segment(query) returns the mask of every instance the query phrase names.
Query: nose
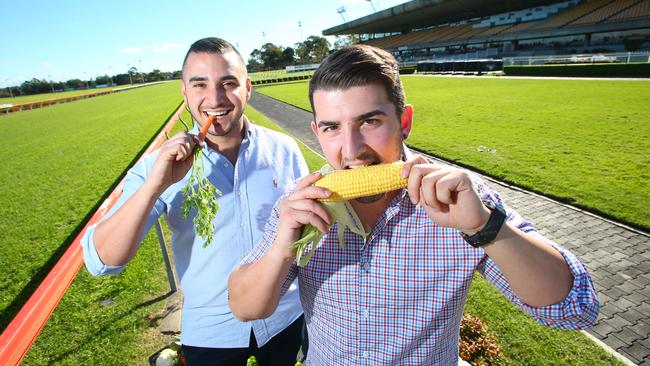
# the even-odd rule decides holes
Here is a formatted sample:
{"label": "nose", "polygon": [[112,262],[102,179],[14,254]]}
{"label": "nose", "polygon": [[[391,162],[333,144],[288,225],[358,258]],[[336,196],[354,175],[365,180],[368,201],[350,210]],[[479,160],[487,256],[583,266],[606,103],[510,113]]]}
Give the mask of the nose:
{"label": "nose", "polygon": [[228,101],[225,88],[219,82],[214,88],[208,88],[207,94],[205,99],[208,104],[215,107],[222,105],[228,104]]}
{"label": "nose", "polygon": [[362,135],[358,129],[351,126],[346,127],[348,128],[344,128],[343,134],[342,149],[342,161],[355,161],[358,157],[362,155],[365,150],[365,143]]}

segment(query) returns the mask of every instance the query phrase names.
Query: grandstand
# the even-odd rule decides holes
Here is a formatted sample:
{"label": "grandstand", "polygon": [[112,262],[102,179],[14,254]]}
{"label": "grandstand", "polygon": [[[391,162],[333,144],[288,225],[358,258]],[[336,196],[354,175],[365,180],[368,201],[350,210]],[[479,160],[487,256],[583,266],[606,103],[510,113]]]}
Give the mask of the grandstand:
{"label": "grandstand", "polygon": [[533,0],[511,1],[476,0],[415,0],[324,30],[323,35],[359,35],[362,42],[389,50],[403,63],[410,63],[422,60],[455,60],[500,59],[507,57],[606,53],[634,51],[650,51],[650,0],[573,0],[563,1]]}

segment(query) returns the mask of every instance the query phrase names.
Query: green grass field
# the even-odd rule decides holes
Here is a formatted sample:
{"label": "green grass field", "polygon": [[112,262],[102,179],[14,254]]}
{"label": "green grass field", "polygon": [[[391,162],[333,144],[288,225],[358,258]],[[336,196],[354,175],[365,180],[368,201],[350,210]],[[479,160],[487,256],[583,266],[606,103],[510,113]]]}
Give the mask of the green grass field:
{"label": "green grass field", "polygon": [[[56,261],[81,227],[81,223],[101,201],[181,101],[178,83],[169,83],[0,117],[0,154],[5,162],[0,174],[0,201],[4,209],[0,212],[0,229],[3,233],[0,240],[0,271],[3,275],[0,281],[0,329],[5,327]],[[91,353],[113,352],[117,357],[130,342],[123,327],[138,336],[143,328],[142,315],[160,303],[147,303],[164,293],[165,278],[162,260],[158,258],[150,262],[146,259],[132,266],[133,277],[125,276],[113,279],[91,279],[83,269],[27,359],[26,364],[49,364],[51,360],[59,360],[64,364],[96,364],[83,361]],[[112,296],[116,303],[94,313],[90,310],[100,308],[98,301]],[[157,248],[155,240],[148,240],[149,253],[154,253]],[[126,286],[130,291],[118,291]]]}
{"label": "green grass field", "polygon": [[[403,78],[408,103],[415,106],[414,130],[406,142],[411,146],[506,181],[639,227],[650,229],[650,191],[646,182],[650,175],[650,81],[552,80],[525,80],[490,78],[442,78],[408,76]],[[260,88],[259,92],[308,110],[307,82]],[[496,150],[495,153],[479,152],[481,146]]]}

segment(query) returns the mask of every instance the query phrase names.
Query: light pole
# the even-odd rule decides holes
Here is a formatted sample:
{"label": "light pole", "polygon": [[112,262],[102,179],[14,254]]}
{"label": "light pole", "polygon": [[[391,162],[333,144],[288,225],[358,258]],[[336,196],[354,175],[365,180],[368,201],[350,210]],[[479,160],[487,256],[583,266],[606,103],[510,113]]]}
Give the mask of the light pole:
{"label": "light pole", "polygon": [[299,33],[300,36],[299,43],[302,42],[302,34],[301,21],[298,21]]}
{"label": "light pole", "polygon": [[337,9],[337,13],[340,14],[343,20],[343,22],[347,22],[347,19],[345,15],[346,9],[346,8],[342,6]]}
{"label": "light pole", "polygon": [[[12,88],[13,87],[9,86],[7,87],[10,93],[11,98],[13,99],[14,97],[13,93]],[[7,78],[6,80],[5,78],[5,81],[8,85],[11,80]]]}
{"label": "light pole", "polygon": [[110,77],[111,82],[111,86],[114,86],[115,85],[112,72],[111,70],[111,66],[108,66],[109,74],[111,74]]}
{"label": "light pole", "polygon": [[372,1],[373,0],[365,0],[369,2],[372,9],[372,12],[375,13],[376,11],[375,7]]}
{"label": "light pole", "polygon": [[51,88],[52,93],[54,93],[53,83],[51,79],[51,75],[48,75],[49,81]]}
{"label": "light pole", "polygon": [[130,84],[131,85],[133,84],[132,79],[131,72],[130,63],[127,63],[128,70],[127,72],[129,76]]}

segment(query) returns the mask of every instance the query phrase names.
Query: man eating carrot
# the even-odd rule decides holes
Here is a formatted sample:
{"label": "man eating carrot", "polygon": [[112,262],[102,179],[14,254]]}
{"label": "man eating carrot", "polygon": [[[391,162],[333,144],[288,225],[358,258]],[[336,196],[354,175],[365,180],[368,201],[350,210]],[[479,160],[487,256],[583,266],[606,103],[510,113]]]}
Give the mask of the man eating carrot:
{"label": "man eating carrot", "polygon": [[[476,176],[462,169],[431,163],[421,156],[412,154],[403,144],[412,129],[414,108],[406,103],[399,75],[399,65],[390,53],[370,46],[356,45],[337,51],[324,60],[310,81],[309,94],[314,119],[311,126],[332,169],[365,174],[366,166],[380,166],[378,175],[367,180],[379,179],[381,175],[398,174],[406,181],[388,185],[384,192],[361,193],[359,198],[348,198],[344,211],[353,212],[349,227],[344,227],[324,200],[348,189],[359,190],[360,175],[334,184],[317,186],[322,174],[315,173],[300,180],[276,203],[262,241],[231,275],[229,281],[230,307],[239,319],[264,319],[274,312],[279,300],[297,277],[310,340],[309,365],[403,365],[454,365],[458,363],[459,329],[463,308],[474,273],[480,272],[511,301],[543,325],[572,329],[588,327],[595,322],[599,309],[599,303],[590,277],[584,265],[570,252],[537,233],[531,224],[506,205],[497,192]],[[296,265],[296,246],[311,229],[320,233],[306,249],[312,257]],[[400,161],[404,163],[394,174],[383,165]],[[358,192],[345,197],[358,197]]]}
{"label": "man eating carrot", "polygon": [[[250,97],[251,85],[242,57],[230,43],[218,38],[204,38],[191,45],[183,63],[182,94],[195,123],[193,130],[175,135],[157,151],[132,168],[126,175],[123,195],[105,219],[88,230],[82,241],[85,265],[94,276],[120,273],[135,255],[144,236],[162,214],[171,230],[174,261],[184,296],[181,337],[182,349],[189,366],[214,365],[244,365],[249,356],[255,355],[260,365],[294,365],[301,341],[302,311],[295,285],[284,294],[274,315],[264,320],[241,322],[234,317],[228,306],[227,278],[231,271],[261,238],[263,226],[273,204],[293,180],[307,173],[307,166],[295,141],[287,136],[256,125],[244,115],[244,108]],[[203,204],[204,200],[219,203],[216,216],[200,215],[211,209]],[[188,198],[185,192],[198,190],[197,206],[183,205]],[[200,167],[201,177],[194,183],[191,167]],[[204,182],[214,187],[206,196],[201,186]],[[213,228],[213,232],[204,232],[206,228]]]}

